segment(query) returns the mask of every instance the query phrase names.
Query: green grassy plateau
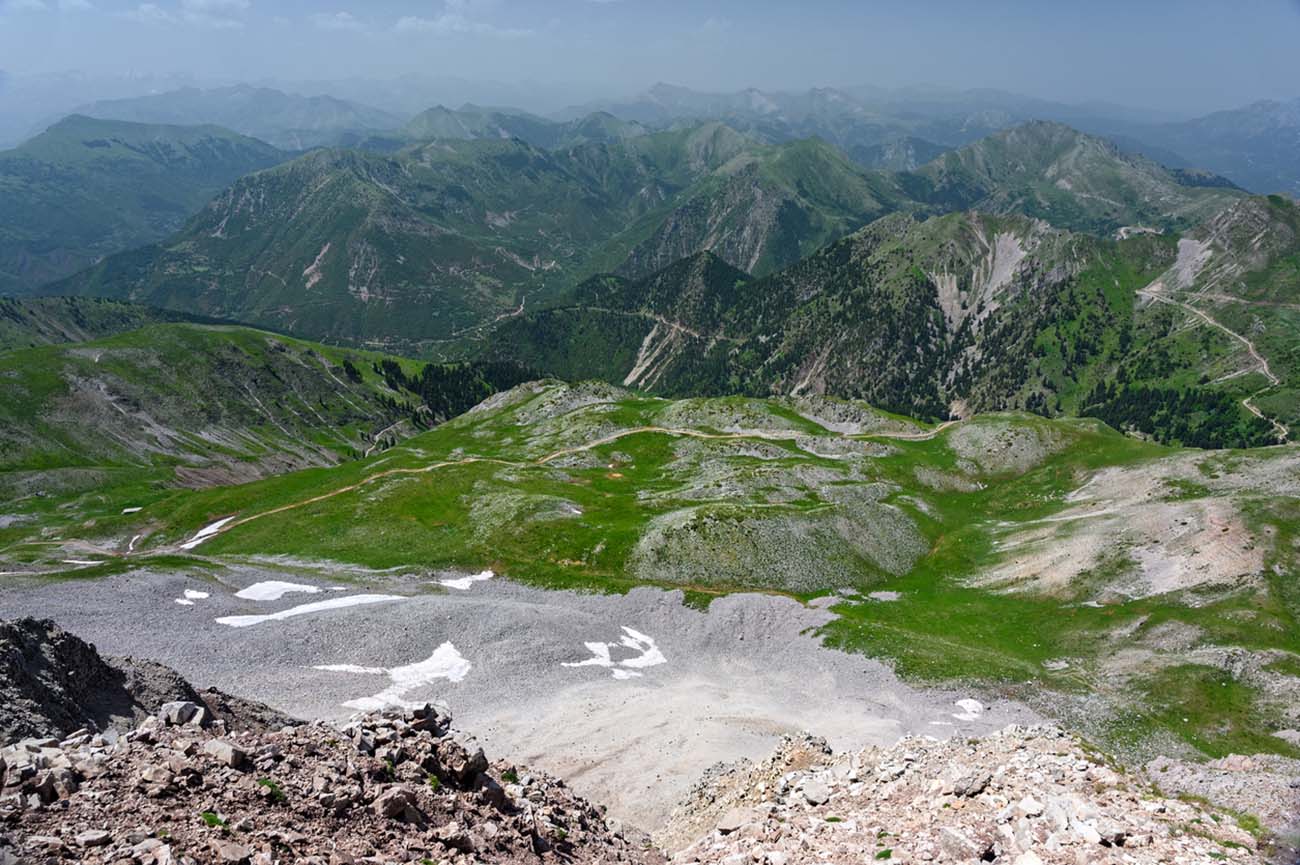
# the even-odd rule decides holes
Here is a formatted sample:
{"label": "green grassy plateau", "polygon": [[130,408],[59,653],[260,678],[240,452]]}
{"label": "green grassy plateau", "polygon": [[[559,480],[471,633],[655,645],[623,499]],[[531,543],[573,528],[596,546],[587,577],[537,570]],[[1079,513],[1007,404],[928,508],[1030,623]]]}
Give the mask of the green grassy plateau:
{"label": "green grassy plateau", "polygon": [[[179,567],[271,556],[304,564],[328,561],[368,569],[492,568],[512,579],[547,587],[617,592],[641,584],[683,588],[693,603],[739,589],[785,593],[801,599],[834,594],[837,618],[823,629],[829,645],[890,659],[906,677],[929,681],[961,680],[1032,701],[1137,754],[1158,745],[1208,755],[1245,751],[1294,752],[1274,731],[1289,725],[1300,688],[1300,569],[1300,455],[1291,447],[1211,452],[1166,448],[1120,435],[1098,422],[1001,413],[933,427],[853,403],[820,398],[663,400],[606,385],[539,383],[498,394],[471,412],[371,457],[221,488],[160,490],[139,499],[112,494],[62,507],[60,540],[49,538],[43,514],[0,531],[5,567],[56,577],[97,574],[154,562]],[[188,551],[179,546],[203,527],[230,517],[223,529]],[[100,564],[77,570],[58,563],[73,554]]]}

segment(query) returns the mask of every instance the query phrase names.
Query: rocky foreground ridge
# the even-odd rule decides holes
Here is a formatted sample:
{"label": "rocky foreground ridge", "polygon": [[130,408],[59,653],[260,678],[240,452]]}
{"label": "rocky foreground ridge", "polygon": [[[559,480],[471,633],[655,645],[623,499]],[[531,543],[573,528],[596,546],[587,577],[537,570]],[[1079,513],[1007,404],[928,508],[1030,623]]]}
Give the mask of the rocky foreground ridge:
{"label": "rocky foreground ridge", "polygon": [[797,863],[1008,863],[1012,865],[1101,865],[1129,863],[1267,862],[1258,838],[1234,817],[1195,802],[1165,798],[1136,777],[1122,773],[1056,727],[1011,727],[982,739],[936,741],[927,737],[907,737],[894,746],[834,756],[821,739],[787,738],[768,760],[720,771],[699,784],[673,817],[666,845],[697,838],[673,857],[674,865],[793,865]]}
{"label": "rocky foreground ridge", "polygon": [[[197,692],[168,667],[148,666],[150,686],[106,673],[94,648],[48,622],[0,623],[0,730],[38,731],[0,749],[0,864],[81,862],[108,865],[309,865],[566,862],[662,864],[667,850],[678,865],[836,865],[877,861],[1051,865],[1297,861],[1296,852],[1265,836],[1249,815],[1163,795],[1142,776],[1127,774],[1056,727],[1012,727],[980,739],[905,738],[895,746],[836,755],[819,738],[787,737],[769,759],[711,769],[653,839],[622,827],[554,778],[487,757],[471,736],[453,729],[447,707],[432,705],[359,715],[342,725],[292,722],[268,709],[212,691]],[[77,702],[108,697],[118,701],[102,727],[92,716],[79,729],[67,730],[70,719],[85,716]],[[140,703],[172,689],[197,697],[169,700],[139,720]],[[1290,807],[1270,793],[1269,808]]]}
{"label": "rocky foreground ridge", "polygon": [[338,729],[322,723],[288,726],[273,732],[230,732],[222,720],[209,723],[203,706],[176,701],[122,736],[81,731],[65,740],[24,740],[2,751],[3,790],[0,794],[0,862],[65,862],[167,865],[189,863],[343,865],[354,863],[506,863],[543,861],[661,863],[646,839],[625,836],[599,809],[573,794],[562,781],[499,762],[491,764],[471,737],[452,731],[446,708],[431,706],[363,716]]}

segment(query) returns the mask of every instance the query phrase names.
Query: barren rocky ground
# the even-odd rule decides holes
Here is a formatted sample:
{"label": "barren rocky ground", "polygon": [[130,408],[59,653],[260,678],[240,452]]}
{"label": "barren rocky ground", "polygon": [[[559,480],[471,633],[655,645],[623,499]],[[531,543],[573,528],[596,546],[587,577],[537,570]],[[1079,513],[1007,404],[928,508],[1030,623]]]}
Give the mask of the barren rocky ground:
{"label": "barren rocky ground", "polygon": [[[307,719],[342,720],[360,708],[444,699],[492,753],[555,773],[632,825],[657,825],[709,764],[764,756],[784,734],[811,728],[842,748],[889,744],[904,734],[975,735],[1036,717],[1027,708],[975,692],[909,687],[877,661],[823,648],[810,631],[831,615],[776,596],[744,594],[718,599],[706,614],[683,605],[680,593],[644,588],[619,596],[536,590],[493,579],[469,582],[464,590],[390,576],[381,587],[334,582],[346,591],[289,592],[275,600],[246,600],[235,593],[273,579],[308,588],[329,584],[261,566],[232,569],[209,581],[175,573],[142,572],[91,582],[63,582],[0,590],[5,613],[49,616],[107,653],[157,658],[201,686],[215,686]],[[218,621],[234,615],[259,615],[361,595],[394,599],[234,627]],[[980,701],[974,714],[956,704],[964,698]],[[653,648],[629,638],[629,630],[650,640]]]}

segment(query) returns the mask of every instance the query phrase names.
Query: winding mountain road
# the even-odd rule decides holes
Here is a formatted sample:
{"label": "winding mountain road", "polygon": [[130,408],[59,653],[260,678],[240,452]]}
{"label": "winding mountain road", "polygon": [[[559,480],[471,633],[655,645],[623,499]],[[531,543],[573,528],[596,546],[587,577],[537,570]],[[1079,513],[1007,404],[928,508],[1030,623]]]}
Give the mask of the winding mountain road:
{"label": "winding mountain road", "polygon": [[[1137,290],[1137,294],[1151,300],[1179,307],[1211,326],[1226,334],[1243,345],[1259,370],[1269,381],[1269,385],[1244,398],[1242,404],[1252,415],[1271,423],[1281,442],[1288,442],[1290,433],[1289,428],[1277,420],[1266,415],[1254,405],[1253,400],[1261,394],[1281,384],[1281,380],[1271,369],[1267,360],[1257,349],[1252,341],[1227,327],[1203,311],[1187,303],[1162,294],[1160,288],[1152,287]],[[1163,287],[1158,281],[1155,285]]]}

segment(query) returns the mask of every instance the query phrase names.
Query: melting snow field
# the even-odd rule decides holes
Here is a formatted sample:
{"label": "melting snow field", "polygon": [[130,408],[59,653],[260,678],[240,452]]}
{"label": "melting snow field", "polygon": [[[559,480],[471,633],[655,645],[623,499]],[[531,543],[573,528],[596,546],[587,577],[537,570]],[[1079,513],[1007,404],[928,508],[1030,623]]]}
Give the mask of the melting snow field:
{"label": "melting snow field", "polygon": [[202,528],[190,539],[180,545],[182,549],[190,550],[196,547],[217,533],[223,527],[236,518],[232,515],[212,523]]}
{"label": "melting snow field", "polygon": [[173,600],[176,604],[184,606],[194,606],[195,601],[210,598],[210,593],[189,589],[183,591],[183,597]]}
{"label": "melting snow field", "polygon": [[[595,642],[583,643],[588,651],[592,653],[592,657],[579,662],[562,662],[563,667],[578,667],[595,666],[611,669],[613,679],[624,680],[642,676],[640,669],[666,663],[667,659],[659,649],[654,639],[631,628],[623,625],[624,634],[617,643]],[[612,658],[611,650],[623,648],[640,653],[631,657],[616,661]]]}
{"label": "melting snow field", "polygon": [[493,570],[486,570],[479,573],[461,578],[440,580],[439,584],[445,587],[464,591],[469,589],[473,583],[492,579],[495,576]]}
{"label": "melting snow field", "polygon": [[956,706],[962,710],[962,712],[953,714],[954,718],[964,721],[973,721],[981,718],[984,712],[984,707],[979,701],[967,698],[956,701]]}
{"label": "melting snow field", "polygon": [[235,597],[246,600],[267,601],[278,600],[288,593],[304,593],[315,594],[321,591],[319,587],[274,580],[255,583],[235,593]]}
{"label": "melting snow field", "polygon": [[442,679],[452,682],[461,682],[471,670],[471,665],[450,642],[443,642],[427,660],[395,668],[365,667],[347,664],[316,666],[312,669],[325,671],[388,676],[391,685],[373,696],[346,701],[342,705],[362,711],[373,711],[391,707],[414,708],[419,704],[407,702],[404,698],[410,691]]}
{"label": "melting snow field", "polygon": [[278,621],[328,610],[395,601],[405,600],[405,596],[389,595],[355,595],[336,598],[300,605],[270,614],[228,616],[215,619],[217,623],[238,628],[247,627],[270,621]]}

